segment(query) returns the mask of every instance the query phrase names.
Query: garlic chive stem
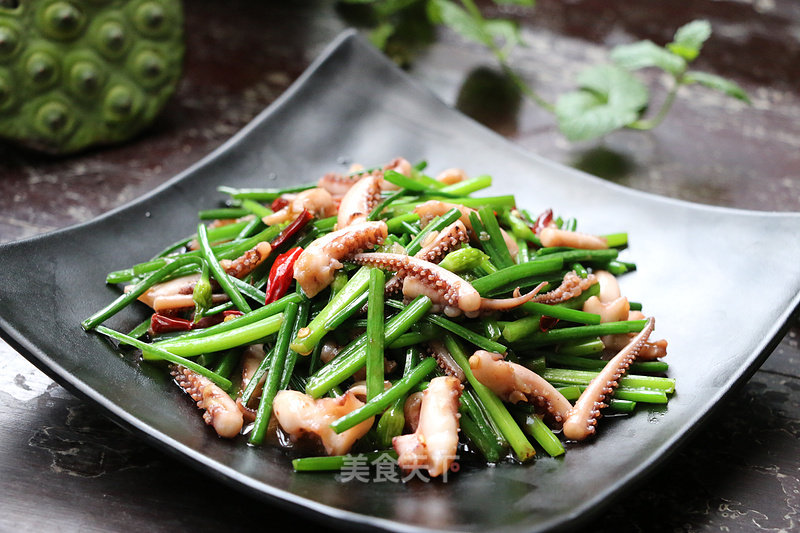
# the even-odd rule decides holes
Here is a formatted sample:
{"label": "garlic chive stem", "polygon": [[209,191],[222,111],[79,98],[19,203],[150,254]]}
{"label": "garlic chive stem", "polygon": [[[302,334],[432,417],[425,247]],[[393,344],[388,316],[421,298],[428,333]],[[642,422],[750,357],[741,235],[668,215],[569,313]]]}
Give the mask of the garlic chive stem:
{"label": "garlic chive stem", "polygon": [[535,450],[503,403],[491,390],[476,379],[471,370],[466,354],[458,341],[448,334],[444,338],[448,350],[456,362],[463,370],[471,386],[486,407],[487,413],[493,420],[509,443],[518,459],[524,462],[534,457]]}
{"label": "garlic chive stem", "polygon": [[205,225],[199,223],[197,233],[197,238],[204,256],[212,274],[221,287],[238,309],[244,313],[250,312],[251,309],[240,292],[234,285],[229,276],[222,268],[218,260],[210,246]]}
{"label": "garlic chive stem", "polygon": [[293,303],[286,306],[284,313],[284,319],[279,331],[269,369],[254,423],[249,439],[250,444],[261,444],[265,436],[272,410],[273,401],[281,384],[281,380],[290,342],[298,311],[298,304]]}
{"label": "garlic chive stem", "polygon": [[228,390],[231,386],[231,382],[227,379],[190,360],[186,359],[166,350],[158,348],[153,348],[153,346],[101,325],[95,328],[97,332],[115,339],[124,344],[132,346],[141,350],[148,350],[155,356],[154,358],[160,359],[184,366],[209,379],[224,390]]}
{"label": "garlic chive stem", "polygon": [[[336,433],[341,433],[380,413],[386,409],[396,400],[405,396],[414,387],[436,368],[436,361],[432,358],[425,358],[406,376],[397,381],[393,386],[371,399],[361,407],[334,421],[330,426]],[[383,382],[380,387],[383,388]]]}
{"label": "garlic chive stem", "polygon": [[366,332],[367,338],[366,377],[367,397],[368,401],[373,399],[384,391],[384,298],[385,274],[380,268],[371,268],[368,292],[367,327]]}
{"label": "garlic chive stem", "polygon": [[545,256],[547,257],[538,260],[525,263],[511,265],[505,268],[500,269],[496,272],[480,278],[472,282],[472,286],[483,296],[493,290],[508,284],[533,276],[559,271],[563,266],[563,259],[556,257]]}
{"label": "garlic chive stem", "polygon": [[320,313],[310,322],[306,328],[302,328],[291,344],[292,349],[302,355],[308,355],[325,335],[331,330],[325,325],[337,313],[367,290],[369,279],[369,267],[361,267],[350,279],[342,290],[337,293]]}
{"label": "garlic chive stem", "polygon": [[167,264],[143,280],[138,283],[129,291],[121,295],[110,304],[82,322],[82,326],[84,330],[91,330],[115,314],[134,301],[151,287],[164,279],[175,271],[187,265],[194,265],[199,267],[204,263],[201,258],[192,256],[179,259]]}
{"label": "garlic chive stem", "polygon": [[295,471],[299,472],[308,471],[339,471],[343,469],[346,464],[351,464],[355,460],[365,459],[367,464],[382,458],[386,458],[387,462],[391,461],[396,461],[397,455],[394,450],[390,449],[362,454],[353,454],[334,456],[324,456],[299,458],[292,460],[292,464]]}
{"label": "garlic chive stem", "polygon": [[[649,389],[672,394],[675,390],[675,380],[672,378],[668,378],[653,376],[645,376],[628,374],[620,379],[620,387],[635,389]],[[561,384],[584,386],[588,386],[589,382],[600,373],[593,371],[548,368],[541,374],[543,378],[548,381]]]}
{"label": "garlic chive stem", "polygon": [[527,348],[557,344],[566,341],[596,337],[613,334],[639,333],[647,322],[644,320],[634,320],[632,321],[606,322],[601,324],[552,329],[546,332],[536,332],[531,334],[520,343],[520,347]]}
{"label": "garlic chive stem", "polygon": [[[276,314],[255,322],[207,336],[187,338],[179,337],[147,345],[160,349],[164,349],[181,356],[188,357],[196,356],[201,354],[225,350],[238,346],[250,344],[278,331],[283,321],[283,314]],[[144,359],[150,359],[150,350],[143,350]],[[234,319],[231,323],[236,322],[240,319]]]}
{"label": "garlic chive stem", "polygon": [[[335,358],[311,376],[307,384],[306,393],[317,399],[321,396],[351,376],[365,364],[366,354],[366,333],[350,344]],[[385,333],[385,342],[388,346],[427,313],[432,305],[431,300],[424,296],[419,296],[399,313],[386,322]]]}
{"label": "garlic chive stem", "polygon": [[555,457],[562,456],[565,452],[563,445],[558,438],[543,421],[540,416],[533,414],[525,415],[522,425],[525,429],[542,447],[550,456]]}

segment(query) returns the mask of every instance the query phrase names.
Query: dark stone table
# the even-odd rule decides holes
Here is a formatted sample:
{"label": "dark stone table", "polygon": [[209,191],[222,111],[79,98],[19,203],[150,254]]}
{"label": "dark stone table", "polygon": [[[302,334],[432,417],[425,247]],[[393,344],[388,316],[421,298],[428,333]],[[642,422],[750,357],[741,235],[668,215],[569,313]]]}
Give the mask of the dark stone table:
{"label": "dark stone table", "polygon": [[[695,18],[709,18],[715,30],[696,67],[733,78],[749,91],[754,104],[750,107],[697,87],[687,87],[667,120],[653,132],[617,132],[598,142],[568,143],[555,129],[552,117],[530,103],[507,97],[506,86],[488,52],[445,31],[438,32],[436,43],[421,47],[409,65],[409,73],[442,97],[529,150],[631,187],[696,202],[759,210],[800,211],[800,5],[793,0],[652,2],[615,0],[540,0],[535,10],[504,6],[504,15],[520,19],[528,47],[515,51],[511,61],[524,78],[549,99],[570,88],[580,68],[605,59],[609,46],[645,38],[664,44],[678,26]],[[0,241],[5,242],[85,221],[148,191],[210,152],[281,94],[334,35],[358,20],[358,12],[327,2],[266,2],[193,0],[187,3],[185,75],[178,91],[154,126],[127,144],[64,158],[45,157],[8,145],[0,145]],[[237,492],[181,465],[105,419],[95,407],[73,397],[0,341],[0,531],[154,531],[205,530],[248,531],[266,526],[284,512]],[[800,378],[799,322],[795,318],[774,353],[747,384],[735,392],[688,444],[666,462],[657,473],[613,502],[591,531],[786,531],[800,528]],[[645,74],[657,102],[664,95],[665,80],[653,73]],[[301,517],[289,517],[299,526],[309,525]],[[483,3],[489,13],[499,9]]]}

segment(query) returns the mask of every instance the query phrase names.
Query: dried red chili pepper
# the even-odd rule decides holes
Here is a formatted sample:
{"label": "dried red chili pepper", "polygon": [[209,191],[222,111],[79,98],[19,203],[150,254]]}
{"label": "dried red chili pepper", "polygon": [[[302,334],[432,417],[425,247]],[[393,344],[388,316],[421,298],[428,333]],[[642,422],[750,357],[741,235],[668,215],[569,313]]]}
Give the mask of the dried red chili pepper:
{"label": "dried red chili pepper", "polygon": [[283,208],[289,204],[288,200],[282,197],[278,197],[272,202],[271,207],[272,211],[277,211]]}
{"label": "dried red chili pepper", "polygon": [[304,250],[300,247],[295,247],[280,255],[276,258],[270,271],[266,288],[266,296],[265,305],[274,302],[285,295],[293,279],[293,269],[295,261]]}
{"label": "dried red chili pepper", "polygon": [[[222,322],[230,311],[224,311],[223,313],[219,313],[201,318],[200,320],[192,324],[192,329],[202,329],[210,327],[218,324]],[[240,310],[234,312],[241,314]]]}
{"label": "dried red chili pepper", "polygon": [[537,218],[533,228],[534,233],[538,235],[541,230],[546,227],[552,222],[553,218],[553,214],[552,209],[549,208],[540,214]]}
{"label": "dried red chili pepper", "polygon": [[154,313],[151,318],[151,324],[150,329],[152,333],[157,334],[179,331],[188,331],[192,329],[192,321],[180,318],[166,316],[158,313]]}
{"label": "dried red chili pepper", "polygon": [[559,319],[547,316],[541,316],[539,327],[542,332],[546,332],[554,328],[558,323]]}
{"label": "dried red chili pepper", "polygon": [[314,217],[309,211],[304,209],[300,215],[291,223],[285,228],[281,232],[271,243],[272,250],[278,248],[299,231]]}
{"label": "dried red chili pepper", "polygon": [[158,313],[154,313],[151,318],[150,332],[154,334],[160,334],[178,331],[187,331],[195,329],[202,329],[213,326],[220,323],[228,316],[241,316],[243,313],[237,310],[228,310],[221,313],[201,318],[197,323],[190,320]]}

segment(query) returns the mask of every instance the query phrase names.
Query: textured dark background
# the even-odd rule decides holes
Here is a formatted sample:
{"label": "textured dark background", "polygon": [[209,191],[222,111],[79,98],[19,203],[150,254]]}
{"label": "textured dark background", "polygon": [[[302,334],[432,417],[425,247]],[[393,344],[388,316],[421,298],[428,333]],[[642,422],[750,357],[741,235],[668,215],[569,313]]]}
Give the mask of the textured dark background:
{"label": "textured dark background", "polygon": [[[529,150],[631,187],[696,202],[759,210],[800,211],[800,4],[792,0],[687,1],[673,2],[605,0],[540,0],[535,10],[504,7],[503,15],[520,19],[528,46],[512,55],[513,66],[549,100],[569,88],[581,67],[604,60],[609,46],[645,38],[664,44],[677,27],[695,18],[709,18],[715,31],[695,66],[737,80],[753,97],[751,107],[696,87],[684,88],[670,116],[654,132],[617,132],[598,142],[567,143],[556,130],[551,116],[508,93],[487,52],[443,30],[435,44],[421,48],[409,67],[410,74],[444,98]],[[334,36],[355,21],[354,13],[325,1],[265,2],[193,0],[186,5],[187,52],[184,78],[176,95],[153,127],[125,146],[94,150],[68,158],[49,158],[0,143],[0,243],[86,221],[153,188],[213,150],[280,95]],[[165,531],[221,528],[244,531],[270,524],[281,512],[191,471],[107,421],[94,407],[72,397],[0,342],[0,530],[123,531]],[[791,530],[800,526],[800,464],[797,441],[800,431],[798,319],[759,372],[729,400],[688,445],[647,480],[617,500],[590,531],[720,531]],[[646,73],[656,103],[667,85],[659,75]]]}

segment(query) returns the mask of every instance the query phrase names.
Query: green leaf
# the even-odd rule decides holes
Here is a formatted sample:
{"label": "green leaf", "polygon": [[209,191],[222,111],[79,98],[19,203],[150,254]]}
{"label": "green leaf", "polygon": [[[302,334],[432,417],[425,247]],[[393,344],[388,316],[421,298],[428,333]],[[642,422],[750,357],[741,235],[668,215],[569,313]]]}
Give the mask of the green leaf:
{"label": "green leaf", "polygon": [[484,21],[483,26],[486,32],[493,38],[502,41],[502,49],[501,54],[505,57],[515,46],[523,44],[522,37],[517,23],[513,21],[501,19],[493,19]]}
{"label": "green leaf", "polygon": [[492,37],[485,28],[482,20],[478,20],[474,18],[462,8],[449,0],[431,0],[428,4],[428,10],[430,21],[441,23],[447,26],[465,38],[485,45],[490,46],[492,42]]}
{"label": "green leaf", "polygon": [[637,119],[638,115],[634,110],[613,107],[607,104],[604,99],[593,93],[585,90],[580,90],[564,94],[558,99],[555,108],[556,115],[560,129],[567,139],[571,141],[579,141],[597,138],[621,128]]}
{"label": "green leaf", "polygon": [[642,83],[625,70],[613,65],[599,65],[582,71],[578,76],[578,83],[580,88],[593,92],[599,96],[610,106],[615,108],[639,111],[647,105],[649,98],[648,90]]}
{"label": "green leaf", "polygon": [[674,76],[678,75],[686,69],[686,62],[684,58],[665,49],[648,40],[645,40],[630,44],[616,46],[611,52],[610,56],[613,61],[620,66],[628,70],[635,70],[648,67],[658,67]]}
{"label": "green leaf", "polygon": [[370,32],[368,36],[370,42],[377,48],[384,51],[386,48],[387,42],[394,33],[396,29],[392,23],[388,22],[384,22]]}
{"label": "green leaf", "polygon": [[[383,18],[390,17],[400,12],[409,8],[420,0],[378,0],[374,8],[379,17]],[[366,0],[373,3],[376,0]],[[365,0],[356,0],[360,2]]]}
{"label": "green leaf", "polygon": [[695,20],[681,27],[676,31],[673,42],[668,44],[667,47],[671,52],[680,56],[686,60],[691,61],[695,59],[699,53],[703,44],[711,36],[711,26],[709,22],[705,20]]}
{"label": "green leaf", "polygon": [[625,126],[637,120],[649,99],[647,88],[627,71],[614,65],[600,65],[587,69],[579,74],[578,79],[580,90],[564,94],[559,99],[555,107],[556,116],[562,133],[571,141],[586,140],[599,137]]}
{"label": "green leaf", "polygon": [[751,104],[749,97],[744,89],[736,83],[732,81],[717,75],[699,71],[689,71],[684,75],[683,80],[686,84],[697,83],[704,86],[721,92],[727,95],[745,102]]}

